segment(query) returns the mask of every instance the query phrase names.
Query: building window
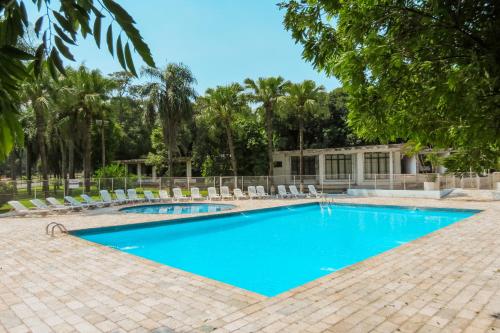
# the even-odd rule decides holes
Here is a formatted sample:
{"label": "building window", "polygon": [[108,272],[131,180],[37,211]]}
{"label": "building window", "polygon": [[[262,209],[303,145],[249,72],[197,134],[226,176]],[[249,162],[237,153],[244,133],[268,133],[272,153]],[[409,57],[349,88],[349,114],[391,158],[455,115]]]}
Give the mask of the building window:
{"label": "building window", "polygon": [[376,174],[378,179],[381,174],[386,178],[389,171],[389,153],[385,152],[376,152],[372,153],[364,153],[364,171],[365,179],[373,179]]}
{"label": "building window", "polygon": [[325,179],[335,180],[340,179],[347,179],[352,172],[352,155],[348,154],[334,154],[332,155],[325,155]]}
{"label": "building window", "polygon": [[281,168],[282,166],[282,161],[274,161],[273,165],[275,169],[276,168]]}
{"label": "building window", "polygon": [[[316,175],[317,173],[317,164],[318,156],[304,156],[304,165],[303,175]],[[299,175],[300,164],[300,157],[298,156],[292,156],[291,159],[291,171],[292,175]]]}

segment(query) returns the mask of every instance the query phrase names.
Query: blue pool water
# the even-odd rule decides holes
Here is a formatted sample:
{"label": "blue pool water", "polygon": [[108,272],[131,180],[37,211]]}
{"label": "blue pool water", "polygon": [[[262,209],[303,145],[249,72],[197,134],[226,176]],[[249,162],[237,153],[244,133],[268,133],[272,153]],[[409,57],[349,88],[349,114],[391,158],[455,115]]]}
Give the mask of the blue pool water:
{"label": "blue pool water", "polygon": [[353,205],[338,205],[322,206],[318,203],[259,211],[189,219],[185,222],[175,221],[76,231],[75,234],[87,240],[115,248],[119,250],[249,290],[267,296],[273,296],[403,244],[477,213],[471,210],[455,210],[419,209],[399,207],[384,207]]}
{"label": "blue pool water", "polygon": [[209,204],[187,203],[175,203],[171,204],[165,204],[145,205],[129,207],[124,208],[119,211],[130,213],[157,214],[191,214],[213,212],[217,212],[229,210],[235,207],[233,205],[225,204]]}

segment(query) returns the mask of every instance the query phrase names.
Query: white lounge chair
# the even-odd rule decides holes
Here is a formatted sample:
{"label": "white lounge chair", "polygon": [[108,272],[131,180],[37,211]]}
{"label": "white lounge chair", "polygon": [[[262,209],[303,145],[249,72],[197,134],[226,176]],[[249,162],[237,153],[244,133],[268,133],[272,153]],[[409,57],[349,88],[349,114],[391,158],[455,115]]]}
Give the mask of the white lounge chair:
{"label": "white lounge chair", "polygon": [[144,192],[145,200],[149,202],[153,202],[160,201],[161,199],[155,196],[152,191],[146,190],[144,190]]}
{"label": "white lounge chair", "polygon": [[108,206],[112,203],[108,203],[103,201],[97,201],[93,199],[93,198],[86,194],[81,194],[80,196],[84,201],[84,202],[90,206],[101,207]]}
{"label": "white lounge chair", "polygon": [[166,190],[159,190],[159,197],[161,201],[171,201],[173,200],[171,196],[170,198],[169,192]]}
{"label": "white lounge chair", "polygon": [[255,186],[248,186],[248,194],[250,199],[254,199],[254,198],[256,199],[260,198],[260,195],[258,194],[256,189]]}
{"label": "white lounge chair", "polygon": [[134,201],[127,197],[123,189],[118,189],[114,191],[118,202],[121,203],[126,204],[124,203],[129,203]]}
{"label": "white lounge chair", "polygon": [[227,186],[221,186],[220,189],[220,195],[222,199],[229,199],[231,200],[235,198],[230,194],[230,192],[229,187]]}
{"label": "white lounge chair", "polygon": [[256,190],[258,195],[262,198],[268,198],[271,196],[265,191],[264,186],[259,185],[261,186],[256,186]]}
{"label": "white lounge chair", "polygon": [[220,200],[221,198],[221,196],[217,194],[216,188],[214,187],[209,187],[208,190],[208,199],[211,200]]}
{"label": "white lounge chair", "polygon": [[201,195],[198,187],[191,187],[190,191],[191,193],[191,199],[194,200],[203,200],[206,198],[202,196]]}
{"label": "white lounge chair", "polygon": [[291,195],[292,196],[296,198],[304,198],[308,195],[302,192],[298,191],[297,187],[294,185],[289,185],[289,187]]}
{"label": "white lounge chair", "polygon": [[89,206],[88,204],[80,202],[71,196],[65,196],[64,199],[67,203],[68,202],[73,209],[80,209],[95,208],[95,206]]}
{"label": "white lounge chair", "polygon": [[189,197],[185,196],[182,192],[181,188],[177,188],[179,187],[173,189],[174,200],[181,201],[185,201],[189,200]]}
{"label": "white lounge chair", "polygon": [[44,209],[30,209],[26,207],[21,203],[18,201],[8,201],[8,204],[12,207],[13,207],[17,215],[22,216],[38,214],[45,215],[49,213],[51,211]]}
{"label": "white lounge chair", "polygon": [[82,208],[83,207],[79,207],[67,206],[61,203],[60,201],[53,197],[47,197],[46,200],[49,204],[49,206],[56,208],[64,208],[69,207],[73,210],[81,210]]}
{"label": "white lounge chair", "polygon": [[40,199],[31,199],[30,201],[34,206],[40,210],[45,210],[59,213],[61,212],[65,213],[69,211],[72,208],[70,207],[64,207],[58,208],[54,207],[50,207]]}
{"label": "white lounge chair", "polygon": [[111,194],[106,190],[100,190],[99,192],[103,203],[110,205],[123,203],[119,200],[116,200],[112,198]]}
{"label": "white lounge chair", "polygon": [[286,187],[283,185],[278,185],[277,187],[278,193],[277,197],[282,198],[291,198],[291,194],[286,191]]}
{"label": "white lounge chair", "polygon": [[311,196],[318,198],[324,197],[327,195],[320,192],[318,192],[315,187],[314,185],[308,185],[308,189]]}
{"label": "white lounge chair", "polygon": [[244,199],[248,199],[248,196],[243,193],[241,189],[237,188],[236,187],[233,191],[234,195],[234,198],[237,200]]}
{"label": "white lounge chair", "polygon": [[137,193],[136,189],[129,189],[128,188],[127,193],[129,200],[136,202],[141,202],[145,201],[145,198],[140,198]]}

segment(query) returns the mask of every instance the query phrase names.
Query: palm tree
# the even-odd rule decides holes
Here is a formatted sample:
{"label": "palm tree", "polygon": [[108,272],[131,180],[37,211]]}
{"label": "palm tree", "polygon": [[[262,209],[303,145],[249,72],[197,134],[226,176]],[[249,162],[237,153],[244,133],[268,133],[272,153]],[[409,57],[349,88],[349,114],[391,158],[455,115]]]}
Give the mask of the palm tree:
{"label": "palm tree", "polygon": [[238,172],[237,161],[234,142],[233,128],[233,124],[238,116],[248,110],[247,100],[243,93],[244,89],[239,83],[234,83],[226,86],[218,86],[214,89],[207,89],[205,95],[197,100],[197,103],[200,108],[202,113],[201,116],[204,116],[212,120],[212,122],[216,122],[223,126],[225,131],[230,155],[231,164],[234,176],[237,176]]}
{"label": "palm tree", "polygon": [[247,78],[244,82],[247,88],[251,90],[250,99],[254,102],[261,103],[260,109],[264,110],[265,127],[267,138],[268,170],[268,174],[272,182],[273,170],[273,120],[278,98],[284,95],[286,88],[290,83],[289,81],[285,81],[281,76],[277,77],[259,78],[257,81]]}
{"label": "palm tree", "polygon": [[82,141],[83,147],[83,164],[84,178],[86,191],[90,191],[91,166],[92,144],[91,136],[93,116],[102,114],[109,93],[113,86],[113,82],[103,76],[99,70],[89,70],[83,65],[76,70],[67,69],[67,92],[72,95],[69,96],[73,111],[73,120],[81,124]]}
{"label": "palm tree", "polygon": [[180,128],[183,122],[193,117],[193,105],[192,100],[197,96],[193,86],[197,81],[188,67],[181,63],[169,63],[164,69],[148,68],[143,69],[143,75],[149,76],[152,80],[143,87],[143,93],[149,97],[149,108],[152,104],[158,112],[162,127],[165,146],[168,147],[167,153],[168,173],[171,189],[173,184],[173,169],[174,153],[177,149],[177,136]]}
{"label": "palm tree", "polygon": [[40,158],[40,162],[42,177],[42,189],[45,196],[49,195],[48,171],[47,148],[47,132],[48,114],[50,99],[50,94],[48,85],[46,80],[42,78],[35,80],[23,83],[23,98],[25,101],[25,108],[32,109],[34,117],[34,122],[38,152]]}
{"label": "palm tree", "polygon": [[303,178],[304,170],[303,161],[304,139],[304,126],[307,119],[317,116],[322,116],[327,114],[327,109],[323,102],[325,98],[324,87],[322,86],[316,86],[315,82],[311,80],[306,80],[301,83],[290,84],[286,89],[287,95],[279,98],[280,107],[283,113],[298,120],[299,138],[299,148],[300,152],[299,165],[299,173],[301,190],[303,186]]}

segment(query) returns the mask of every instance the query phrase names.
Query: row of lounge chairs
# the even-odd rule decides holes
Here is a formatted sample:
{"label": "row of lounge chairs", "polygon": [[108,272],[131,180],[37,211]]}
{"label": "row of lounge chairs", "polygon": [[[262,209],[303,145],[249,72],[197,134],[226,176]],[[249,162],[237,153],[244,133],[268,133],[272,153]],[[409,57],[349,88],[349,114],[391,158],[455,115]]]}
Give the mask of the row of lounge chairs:
{"label": "row of lounge chairs", "polygon": [[[152,191],[144,190],[144,197],[139,197],[135,189],[128,189],[126,193],[123,189],[114,190],[115,198],[106,190],[100,190],[101,201],[95,200],[87,194],[80,195],[84,202],[78,200],[71,196],[65,196],[64,199],[67,204],[62,203],[57,199],[53,197],[46,198],[44,203],[41,199],[35,199],[29,200],[35,208],[28,208],[18,201],[8,201],[9,205],[13,207],[18,215],[39,214],[44,215],[50,213],[63,213],[71,211],[78,211],[84,209],[98,208],[118,204],[125,204],[143,202],[174,201],[215,200],[232,199],[230,200],[251,199],[262,199],[271,198],[272,196],[266,192],[263,186],[248,186],[248,194],[243,193],[241,189],[235,188],[232,195],[228,186],[221,186],[219,195],[215,187],[208,187],[208,197],[201,196],[199,188],[195,187],[190,187],[190,196],[184,195],[181,188],[174,188],[172,198],[167,190],[159,190],[157,197]],[[278,193],[276,198],[304,198],[308,197],[317,198],[324,196],[321,192],[317,192],[313,184],[308,186],[309,192],[308,194],[300,192],[295,185],[289,185],[289,193],[284,185],[277,185]]]}

